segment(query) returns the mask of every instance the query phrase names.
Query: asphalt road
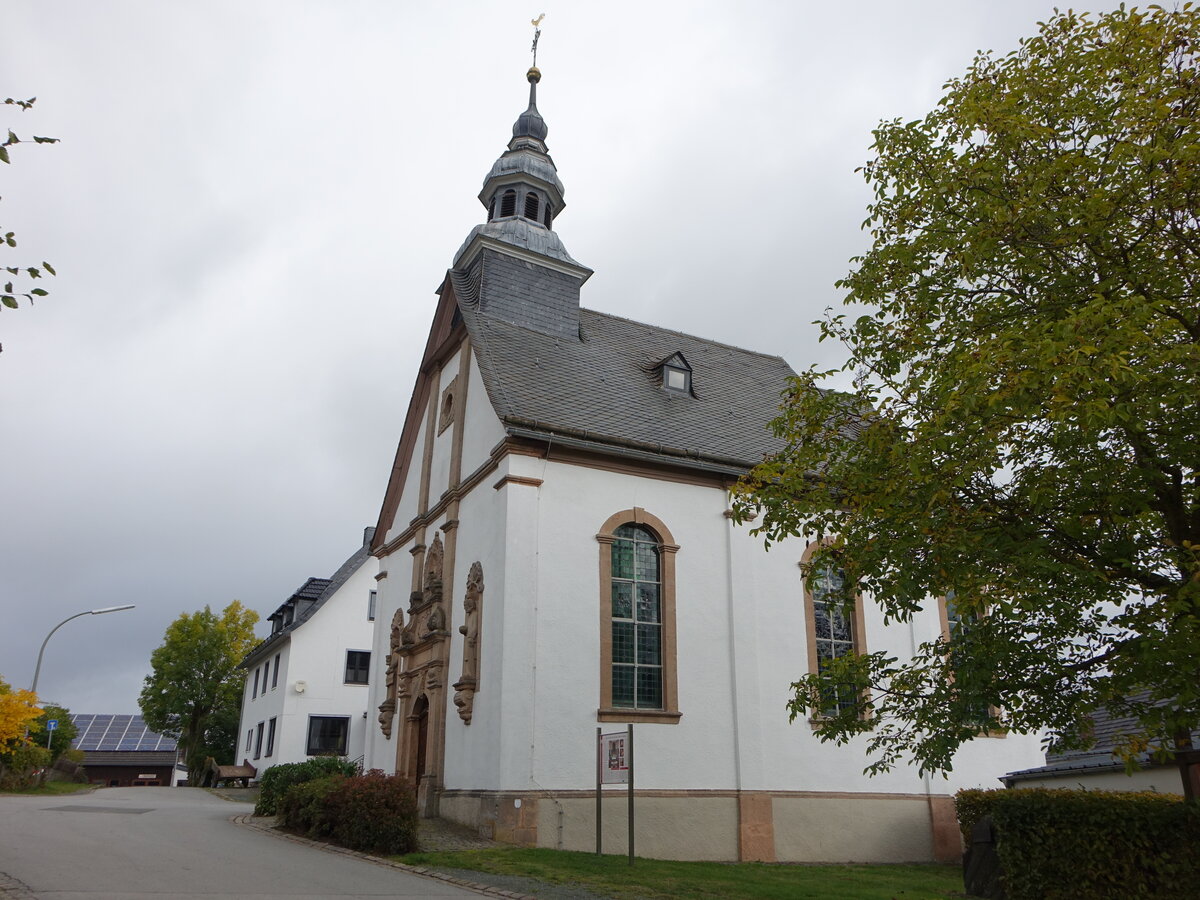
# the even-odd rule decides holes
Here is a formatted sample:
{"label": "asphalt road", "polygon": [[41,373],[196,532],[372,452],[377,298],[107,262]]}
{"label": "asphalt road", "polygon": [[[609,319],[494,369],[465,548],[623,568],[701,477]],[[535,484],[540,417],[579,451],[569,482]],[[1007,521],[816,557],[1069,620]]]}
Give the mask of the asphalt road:
{"label": "asphalt road", "polygon": [[382,897],[479,899],[480,893],[330,851],[285,840],[229,821],[235,815],[251,813],[252,805],[224,800],[198,788],[143,788],[105,788],[92,792],[60,797],[0,795],[0,898],[47,900],[215,900],[222,897],[255,900],[353,900]]}

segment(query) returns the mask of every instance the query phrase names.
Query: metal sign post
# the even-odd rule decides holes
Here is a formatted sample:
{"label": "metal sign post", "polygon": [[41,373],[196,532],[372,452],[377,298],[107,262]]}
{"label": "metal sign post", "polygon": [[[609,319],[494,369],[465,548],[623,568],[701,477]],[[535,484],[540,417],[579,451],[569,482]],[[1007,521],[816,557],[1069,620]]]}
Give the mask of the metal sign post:
{"label": "metal sign post", "polygon": [[633,736],[633,727],[631,723],[625,732],[604,734],[597,728],[596,851],[598,855],[602,853],[602,785],[607,784],[628,784],[628,828],[629,862],[633,865],[634,851]]}
{"label": "metal sign post", "polygon": [[633,726],[631,722],[627,727],[628,731],[628,845],[629,866],[634,865],[634,781]]}
{"label": "metal sign post", "polygon": [[47,736],[47,749],[50,749],[54,730],[56,730],[58,726],[58,720],[54,719],[49,719],[46,724]]}
{"label": "metal sign post", "polygon": [[596,727],[596,747],[596,855],[602,855],[602,788],[604,767],[603,762],[603,749],[604,742],[600,726]]}

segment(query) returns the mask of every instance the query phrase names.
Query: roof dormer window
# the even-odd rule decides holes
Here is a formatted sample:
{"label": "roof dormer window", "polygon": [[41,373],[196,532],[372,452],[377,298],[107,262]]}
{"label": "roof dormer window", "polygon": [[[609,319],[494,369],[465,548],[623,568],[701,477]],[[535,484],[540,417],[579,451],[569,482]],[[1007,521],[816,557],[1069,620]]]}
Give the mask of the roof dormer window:
{"label": "roof dormer window", "polygon": [[656,367],[661,378],[661,384],[664,390],[673,393],[692,395],[692,368],[681,352],[675,352],[658,363]]}
{"label": "roof dormer window", "polygon": [[686,369],[671,365],[663,365],[663,385],[665,389],[675,392],[690,393],[690,387],[691,373]]}

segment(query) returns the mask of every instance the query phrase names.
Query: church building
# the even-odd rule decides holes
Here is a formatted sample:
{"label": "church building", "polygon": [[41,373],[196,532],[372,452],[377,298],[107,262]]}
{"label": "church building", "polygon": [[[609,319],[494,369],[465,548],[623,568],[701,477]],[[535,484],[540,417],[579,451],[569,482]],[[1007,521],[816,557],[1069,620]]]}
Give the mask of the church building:
{"label": "church building", "polygon": [[[469,824],[497,839],[551,848],[596,849],[597,733],[634,732],[637,854],[680,859],[795,861],[918,861],[956,859],[961,849],[951,794],[962,786],[996,787],[1001,774],[1043,762],[1036,738],[983,736],[960,751],[949,781],[902,768],[868,779],[864,740],[840,747],[819,742],[820,721],[787,720],[791,682],[829,657],[870,648],[904,656],[947,629],[936,603],[909,623],[888,623],[866,595],[843,617],[820,576],[807,583],[800,568],[815,548],[793,538],[769,549],[731,519],[729,489],[745,471],[781,446],[767,429],[792,371],[784,359],[585,308],[580,295],[592,271],[569,254],[556,230],[565,198],[535,98],[541,72],[528,72],[529,102],[478,195],[487,215],[460,247],[442,284],[370,551],[379,561],[366,764],[414,780],[422,812]],[[625,849],[625,790],[605,792],[603,839],[608,853]]]}

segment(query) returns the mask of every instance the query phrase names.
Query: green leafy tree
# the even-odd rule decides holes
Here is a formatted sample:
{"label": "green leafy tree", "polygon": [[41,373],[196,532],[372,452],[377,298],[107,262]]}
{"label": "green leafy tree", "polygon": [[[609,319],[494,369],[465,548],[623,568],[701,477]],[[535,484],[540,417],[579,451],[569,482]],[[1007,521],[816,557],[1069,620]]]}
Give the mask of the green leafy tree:
{"label": "green leafy tree", "polygon": [[[180,615],[167,629],[162,645],[152,653],[151,674],[146,677],[139,701],[145,721],[154,730],[177,736],[189,773],[189,781],[196,785],[206,756],[231,759],[234,746],[225,746],[232,734],[236,741],[236,724],[231,732],[226,725],[231,711],[239,709],[244,677],[236,666],[256,642],[253,630],[259,616],[234,600],[218,615],[207,606],[200,612]],[[210,741],[222,740],[222,745],[213,746]]]}
{"label": "green leafy tree", "polygon": [[[78,732],[68,709],[55,705],[47,705],[42,707],[41,713],[35,722],[30,726],[29,739],[35,745],[41,747],[49,747],[51,764],[63,753],[69,749]],[[47,723],[51,720],[57,720],[57,727],[52,731],[47,731]]]}
{"label": "green leafy tree", "polygon": [[0,789],[20,789],[30,786],[34,781],[38,770],[49,763],[49,752],[36,746],[27,735],[27,731],[33,728],[41,711],[37,706],[35,693],[25,690],[15,690],[0,677]]}
{"label": "green leafy tree", "polygon": [[[43,261],[40,266],[4,265],[6,275],[0,297],[0,308],[17,308],[19,304],[18,297],[24,296],[32,305],[35,297],[45,297],[49,292],[37,285],[24,290],[20,284],[20,279],[35,280],[42,278],[43,274],[56,275],[55,269],[48,263]],[[33,135],[30,140],[22,139],[9,128],[6,137],[0,144],[0,163],[11,164],[10,147],[24,143],[46,144],[57,143],[59,139]],[[10,248],[17,247],[15,232],[0,227],[0,245]],[[37,99],[19,100],[4,98],[3,105],[14,106],[24,112],[31,109]]]}
{"label": "green leafy tree", "polygon": [[755,531],[770,543],[791,535],[831,538],[811,566],[835,564],[892,620],[906,621],[937,597],[950,597],[965,621],[950,649],[940,640],[923,644],[911,661],[880,652],[840,659],[794,684],[792,715],[829,711],[829,698],[850,684],[857,701],[831,711],[819,737],[841,743],[866,733],[874,772],[911,757],[925,770],[949,770],[956,750],[986,728],[1048,734],[1061,747],[1086,745],[1088,713],[1104,705],[1141,723],[1124,747],[1128,755],[1149,746],[1168,756],[1200,724],[1200,228],[1200,15],[1190,2],[1172,11],[1120,9],[1097,17],[1058,12],[1006,57],[981,54],[924,119],[881,123],[863,173],[875,192],[866,223],[874,243],[840,285],[859,312],[828,315],[821,334],[846,346],[854,388],[845,394],[821,389],[833,372],[810,371],[794,380],[774,427],[786,448],[757,467],[734,492],[741,521],[761,512]]}

